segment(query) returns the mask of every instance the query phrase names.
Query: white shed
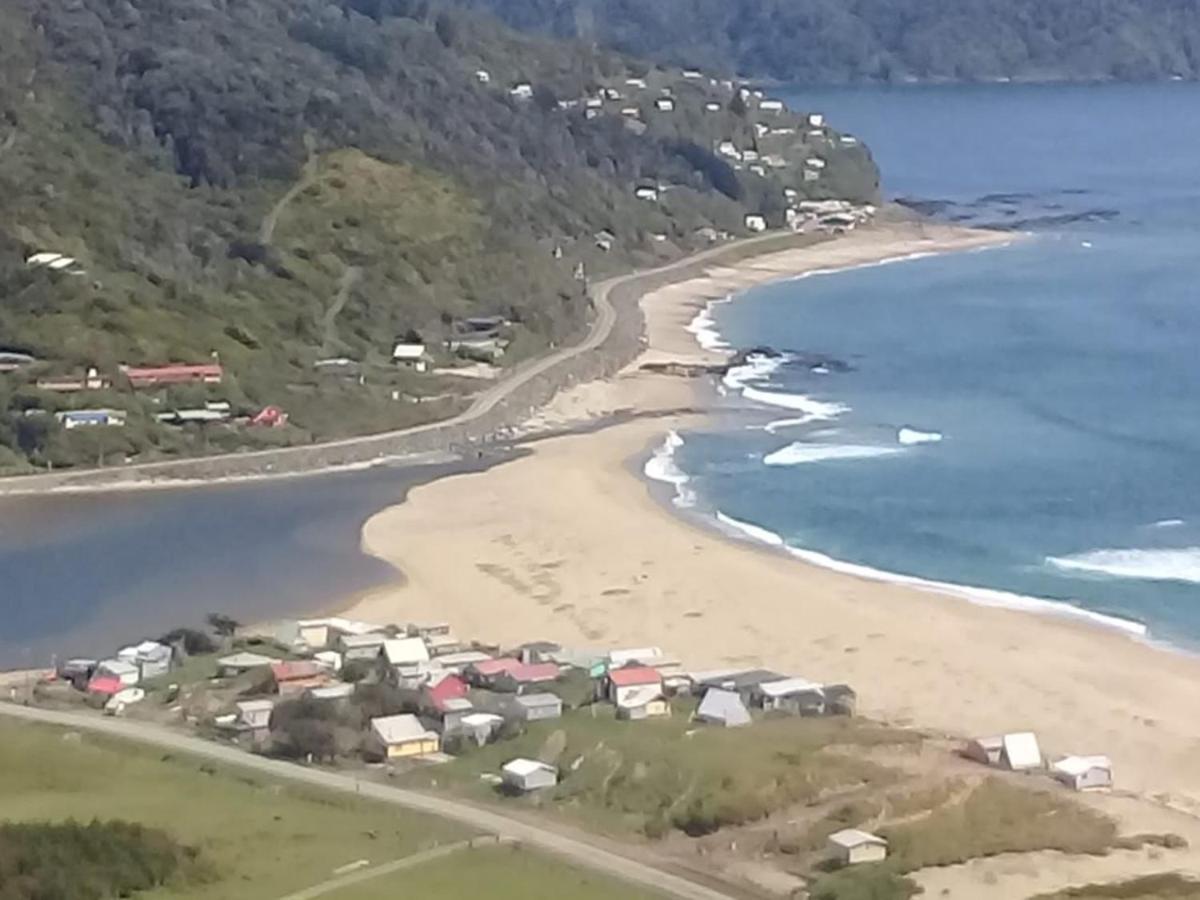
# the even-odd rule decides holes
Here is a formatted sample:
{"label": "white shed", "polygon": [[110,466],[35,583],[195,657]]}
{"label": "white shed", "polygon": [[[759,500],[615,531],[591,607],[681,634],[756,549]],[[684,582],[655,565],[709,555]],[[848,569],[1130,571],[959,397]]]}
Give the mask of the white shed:
{"label": "white shed", "polygon": [[426,351],[426,345],[422,343],[406,343],[402,342],[395,344],[393,352],[393,361],[402,367],[411,369],[418,372],[426,372],[428,361]]}
{"label": "white shed", "polygon": [[249,729],[255,730],[268,729],[270,722],[270,718],[273,711],[274,701],[267,699],[259,699],[239,702],[235,705],[238,712],[238,719],[243,726]]}
{"label": "white shed", "polygon": [[766,230],[767,226],[764,216],[751,214],[745,216],[745,226],[749,231],[756,232],[762,232]]}
{"label": "white shed", "polygon": [[389,665],[403,669],[414,670],[419,668],[430,661],[430,655],[425,641],[419,637],[388,639],[383,642],[383,652]]}
{"label": "white shed", "polygon": [[707,691],[697,709],[696,718],[704,722],[725,727],[738,727],[751,724],[751,716],[739,695],[735,692],[713,687]]}
{"label": "white shed", "polygon": [[1094,755],[1092,756],[1069,756],[1054,762],[1051,766],[1053,777],[1075,790],[1083,791],[1108,789],[1113,785],[1111,760],[1106,756]]}
{"label": "white shed", "polygon": [[884,861],[887,855],[887,841],[878,836],[858,829],[851,828],[835,832],[828,839],[830,849],[835,857],[844,865],[852,865],[860,863]]}
{"label": "white shed", "polygon": [[1041,768],[1043,763],[1037,739],[1033,733],[1025,732],[1023,733],[1012,733],[1004,735],[1000,761],[1004,767],[1014,771],[1024,771]]}
{"label": "white shed", "polygon": [[522,758],[518,758],[511,761],[503,766],[501,772],[503,783],[516,791],[525,792],[556,786],[557,781],[557,771],[554,767],[539,761]]}

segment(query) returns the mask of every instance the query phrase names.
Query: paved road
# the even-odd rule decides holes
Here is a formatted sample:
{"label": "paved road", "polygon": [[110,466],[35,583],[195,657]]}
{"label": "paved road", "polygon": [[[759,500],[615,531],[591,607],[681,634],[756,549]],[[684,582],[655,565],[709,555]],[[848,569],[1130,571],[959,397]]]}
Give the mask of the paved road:
{"label": "paved road", "polygon": [[154,745],[256,771],[275,777],[309,784],[332,790],[351,793],[450,820],[554,854],[576,865],[590,868],[686,900],[733,900],[732,896],[618,853],[498,813],[447,798],[356,779],[349,776],[249,754],[237,748],[208,741],[158,725],[79,712],[52,711],[0,702],[0,715],[76,729],[98,732]]}
{"label": "paved road", "polygon": [[289,470],[287,460],[292,456],[353,447],[368,451],[374,445],[380,445],[379,456],[387,456],[387,445],[399,436],[420,434],[441,429],[452,429],[469,424],[491,412],[518,389],[566,361],[599,348],[611,335],[618,313],[610,300],[615,290],[645,281],[649,283],[737,251],[760,244],[782,241],[787,235],[772,233],[718,246],[653,269],[641,270],[597,282],[593,287],[592,295],[596,316],[584,340],[519,365],[507,376],[478,394],[467,409],[451,418],[404,429],[293,447],[144,463],[105,469],[70,469],[58,474],[30,475],[0,478],[0,495],[35,492],[60,485],[64,481],[86,484],[89,476],[112,476],[115,480],[92,482],[95,487],[118,489],[136,484],[138,472],[147,472],[151,478],[169,477],[171,470],[185,470],[199,463],[218,465],[225,459],[240,466],[259,459],[277,474],[290,475],[305,474],[303,469]]}

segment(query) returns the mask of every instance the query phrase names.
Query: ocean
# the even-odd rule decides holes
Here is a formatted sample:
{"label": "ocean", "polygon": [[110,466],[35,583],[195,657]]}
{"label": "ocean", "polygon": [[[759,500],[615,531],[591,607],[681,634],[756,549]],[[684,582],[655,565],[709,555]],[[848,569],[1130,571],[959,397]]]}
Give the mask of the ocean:
{"label": "ocean", "polygon": [[775,544],[809,561],[889,580],[915,580],[981,602],[1037,608],[1089,617],[1178,647],[1200,648],[1200,248],[1200,86],[1189,84],[1082,86],[954,86],[783,91],[793,108],[819,111],[870,145],[883,171],[885,193],[943,220],[1012,228],[1031,235],[1014,246],[896,262],[770,284],[711,306],[695,325],[702,338],[743,349],[767,346],[779,353],[753,358],[725,379],[720,413],[708,428],[672,436],[647,465],[647,475],[675,484],[676,504],[744,538]]}

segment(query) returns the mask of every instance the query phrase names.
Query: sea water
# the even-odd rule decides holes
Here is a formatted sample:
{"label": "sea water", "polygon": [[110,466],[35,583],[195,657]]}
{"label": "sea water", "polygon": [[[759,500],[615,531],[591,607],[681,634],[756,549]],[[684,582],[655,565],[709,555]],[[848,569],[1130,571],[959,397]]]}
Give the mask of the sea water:
{"label": "sea water", "polygon": [[775,283],[711,306],[694,328],[708,345],[772,346],[782,355],[753,358],[723,380],[724,412],[710,428],[676,435],[656,453],[654,465],[676,486],[678,503],[741,536],[776,545],[812,562],[886,579],[923,583],[982,602],[1067,610],[1179,645],[1200,647],[1200,159],[1200,86],[1167,84],[1138,86],[1024,86],[879,88],[784,92],[795,109],[820,111],[870,144],[884,174],[884,191],[943,219],[1011,228],[1031,236],[1011,247],[922,258]]}

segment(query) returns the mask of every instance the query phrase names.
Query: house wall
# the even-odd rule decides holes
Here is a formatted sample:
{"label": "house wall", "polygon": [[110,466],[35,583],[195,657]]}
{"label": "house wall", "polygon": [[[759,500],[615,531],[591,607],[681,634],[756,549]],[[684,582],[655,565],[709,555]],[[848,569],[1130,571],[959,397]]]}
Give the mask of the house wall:
{"label": "house wall", "polygon": [[524,718],[529,721],[534,721],[551,719],[555,719],[561,717],[561,707],[557,706],[545,706],[541,707],[522,707]]}
{"label": "house wall", "polygon": [[387,747],[387,757],[391,759],[396,758],[406,758],[435,753],[438,751],[438,742],[433,739],[420,739],[394,744]]}
{"label": "house wall", "polygon": [[298,636],[302,640],[310,647],[317,648],[323,648],[328,645],[330,636],[330,630],[328,626],[324,625],[318,626],[303,626],[298,629]]}
{"label": "house wall", "polygon": [[849,849],[846,854],[846,862],[851,865],[860,863],[877,862],[885,859],[887,851],[885,846],[874,844],[866,844]]}

